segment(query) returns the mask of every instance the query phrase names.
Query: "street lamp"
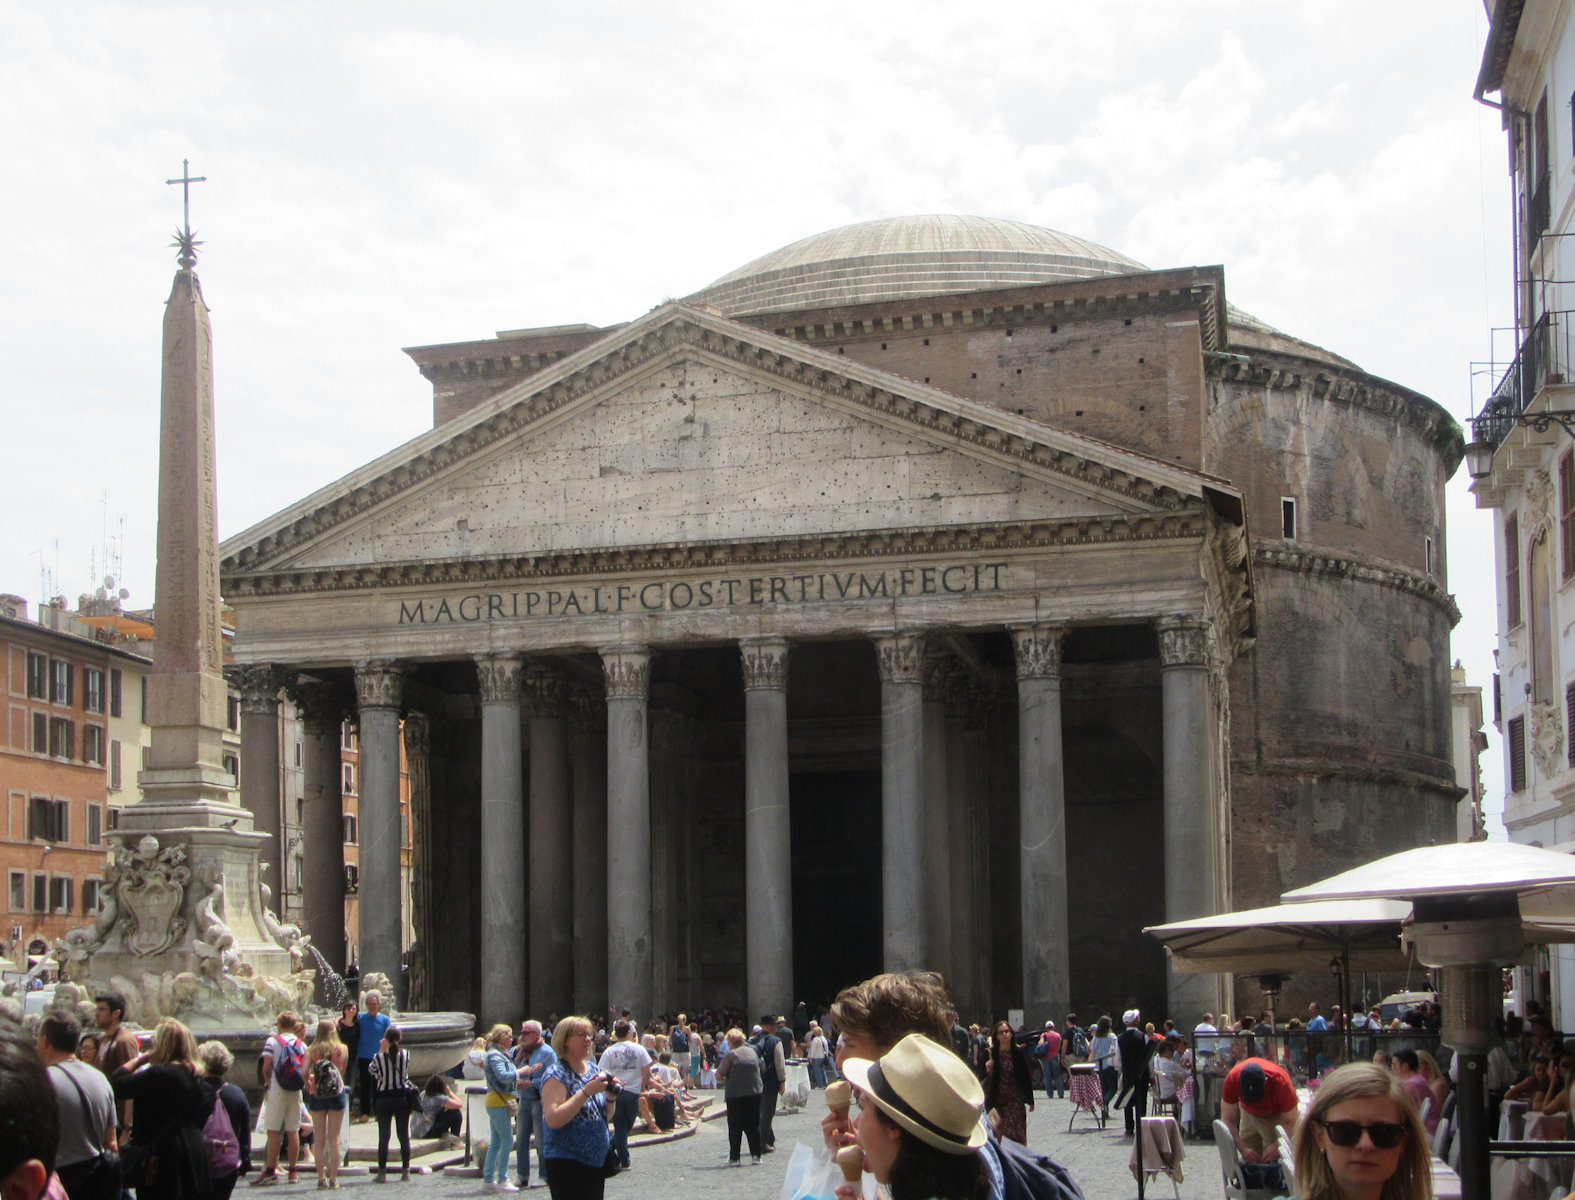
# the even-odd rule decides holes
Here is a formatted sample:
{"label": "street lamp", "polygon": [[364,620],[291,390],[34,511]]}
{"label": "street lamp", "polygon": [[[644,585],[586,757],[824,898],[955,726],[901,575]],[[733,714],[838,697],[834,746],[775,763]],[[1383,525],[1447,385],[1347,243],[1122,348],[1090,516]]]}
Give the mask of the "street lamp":
{"label": "street lamp", "polygon": [[1492,411],[1491,405],[1472,421],[1473,440],[1465,446],[1465,461],[1472,480],[1479,480],[1491,475],[1497,444],[1484,437],[1483,428],[1488,422],[1506,429],[1511,426],[1527,427],[1540,434],[1546,433],[1555,423],[1575,440],[1575,410],[1547,409],[1531,412]]}

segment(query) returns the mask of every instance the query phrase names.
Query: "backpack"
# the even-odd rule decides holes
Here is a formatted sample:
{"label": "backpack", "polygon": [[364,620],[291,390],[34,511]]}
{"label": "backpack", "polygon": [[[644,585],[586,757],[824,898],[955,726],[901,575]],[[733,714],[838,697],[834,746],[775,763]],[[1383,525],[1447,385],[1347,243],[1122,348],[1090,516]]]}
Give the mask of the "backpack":
{"label": "backpack", "polygon": [[1085,1031],[1079,1027],[1074,1027],[1073,1034],[1073,1055],[1079,1058],[1086,1058],[1089,1052],[1089,1044]]}
{"label": "backpack", "polygon": [[1084,1200],[1083,1193],[1067,1169],[1047,1156],[1035,1152],[1010,1139],[992,1137],[989,1142],[996,1150],[1002,1172],[1004,1200]]}
{"label": "backpack", "polygon": [[273,1077],[281,1089],[288,1091],[302,1091],[305,1082],[303,1072],[304,1068],[305,1050],[300,1041],[293,1037],[278,1039],[279,1049],[273,1067]]}
{"label": "backpack", "polygon": [[210,1175],[215,1180],[238,1171],[241,1159],[239,1142],[230,1117],[215,1088],[212,1107],[203,1127],[203,1139]]}
{"label": "backpack", "polygon": [[344,1083],[342,1075],[330,1057],[324,1057],[314,1062],[312,1080],[314,1097],[318,1099],[335,1099],[344,1091]]}
{"label": "backpack", "polygon": [[675,1053],[686,1054],[690,1050],[688,1034],[685,1030],[675,1027],[669,1037],[669,1049]]}
{"label": "backpack", "polygon": [[777,1077],[775,1067],[775,1048],[778,1043],[777,1035],[762,1033],[756,1042],[751,1043],[760,1059],[762,1079],[767,1082],[777,1082]]}

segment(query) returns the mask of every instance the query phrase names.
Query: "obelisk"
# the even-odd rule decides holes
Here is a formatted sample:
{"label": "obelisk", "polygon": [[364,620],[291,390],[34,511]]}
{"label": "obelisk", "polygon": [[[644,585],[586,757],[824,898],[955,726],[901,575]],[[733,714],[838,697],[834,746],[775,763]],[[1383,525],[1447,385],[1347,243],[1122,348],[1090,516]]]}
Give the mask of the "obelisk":
{"label": "obelisk", "polygon": [[233,936],[232,950],[259,975],[288,973],[291,956],[267,933],[258,886],[259,855],[267,835],[253,830],[251,815],[238,803],[233,778],[222,765],[227,708],[220,607],[211,327],[195,267],[197,243],[189,226],[189,170],[179,182],[187,186],[187,222],[175,239],[178,265],[163,322],[154,661],[147,692],[147,719],[152,731],[147,767],[137,775],[142,799],[122,810],[116,836],[127,853],[136,850],[150,834],[169,858],[166,869],[131,870],[138,887],[116,883],[118,903],[135,916],[135,937],[125,937],[125,927],[113,931],[93,957],[93,975],[194,970],[200,953],[193,940],[206,928],[212,937],[212,918],[196,910],[204,899]]}

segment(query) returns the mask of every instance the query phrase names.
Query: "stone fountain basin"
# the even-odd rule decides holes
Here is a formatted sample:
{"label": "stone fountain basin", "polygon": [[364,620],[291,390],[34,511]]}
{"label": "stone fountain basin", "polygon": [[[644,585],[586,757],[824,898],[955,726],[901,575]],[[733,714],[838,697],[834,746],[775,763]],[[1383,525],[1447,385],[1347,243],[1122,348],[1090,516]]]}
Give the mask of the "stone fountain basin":
{"label": "stone fountain basin", "polygon": [[[462,1012],[436,1012],[432,1013],[401,1013],[394,1015],[391,1023],[402,1031],[402,1047],[410,1053],[410,1078],[419,1085],[432,1075],[445,1072],[463,1061],[474,1041],[475,1015]],[[262,1090],[258,1083],[256,1064],[273,1029],[261,1027],[250,1028],[194,1026],[193,1032],[199,1042],[212,1039],[220,1040],[230,1049],[236,1060],[226,1079],[243,1089],[254,1106],[260,1102]],[[308,1033],[313,1029],[314,1022],[308,1021]]]}

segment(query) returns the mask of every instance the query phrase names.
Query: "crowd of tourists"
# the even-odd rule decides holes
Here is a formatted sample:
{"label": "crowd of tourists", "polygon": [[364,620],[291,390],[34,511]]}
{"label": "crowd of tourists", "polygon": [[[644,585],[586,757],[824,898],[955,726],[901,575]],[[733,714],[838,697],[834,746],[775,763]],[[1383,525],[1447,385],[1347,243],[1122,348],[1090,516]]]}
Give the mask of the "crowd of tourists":
{"label": "crowd of tourists", "polygon": [[[475,1129],[486,1190],[515,1192],[535,1182],[558,1200],[602,1196],[606,1179],[633,1166],[628,1139],[637,1130],[659,1132],[701,1119],[717,1088],[726,1109],[728,1165],[758,1164],[775,1149],[773,1118],[788,1084],[788,1060],[805,1061],[813,1088],[850,1086],[851,1105],[836,1098],[820,1125],[826,1151],[883,1183],[891,1200],[1016,1200],[1028,1194],[1080,1200],[1078,1185],[1062,1167],[1027,1149],[1027,1118],[1038,1103],[1067,1100],[1071,1069],[1084,1063],[1098,1075],[1101,1115],[1123,1111],[1129,1133],[1151,1104],[1167,1105],[1204,1074],[1221,1084],[1197,1123],[1219,1117],[1234,1141],[1248,1182],[1315,1200],[1418,1200],[1429,1193],[1429,1137],[1451,1103],[1453,1062],[1440,1063],[1424,1047],[1363,1041],[1389,1026],[1372,1014],[1310,1013],[1296,1029],[1203,1014],[1190,1030],[1145,1021],[1137,1009],[1084,1024],[1074,1015],[1029,1032],[1005,1022],[964,1027],[932,972],[884,974],[845,989],[823,1014],[764,1015],[748,1026],[736,1010],[647,1019],[643,1030],[627,1011],[607,1026],[580,1015],[492,1027],[450,1079],[440,1074],[415,1087],[403,1038],[375,992],[308,1027],[292,1012],[281,1013],[259,1059],[260,1121],[228,1074],[232,1052],[168,1019],[140,1039],[125,1026],[126,1001],[112,992],[99,995],[88,1031],[68,1012],[50,1011],[29,1032],[0,1010],[0,1128],[0,1183],[8,1200],[117,1200],[129,1189],[141,1200],[226,1200],[250,1171],[252,1130],[265,1133],[263,1161],[249,1185],[293,1183],[310,1167],[320,1189],[337,1189],[346,1115],[378,1122],[377,1181],[388,1180],[390,1141],[398,1139],[401,1178],[409,1178],[411,1136],[458,1145],[466,1079],[485,1091],[486,1130]],[[1520,1099],[1538,1115],[1575,1113],[1575,1052],[1534,1012],[1488,1058],[1489,1103]],[[1424,1004],[1401,1027],[1425,1034],[1438,1015]],[[1298,1098],[1297,1081],[1318,1080],[1309,1102]],[[851,1200],[856,1186],[845,1181],[835,1193]],[[1281,1175],[1282,1129],[1291,1146]]]}

